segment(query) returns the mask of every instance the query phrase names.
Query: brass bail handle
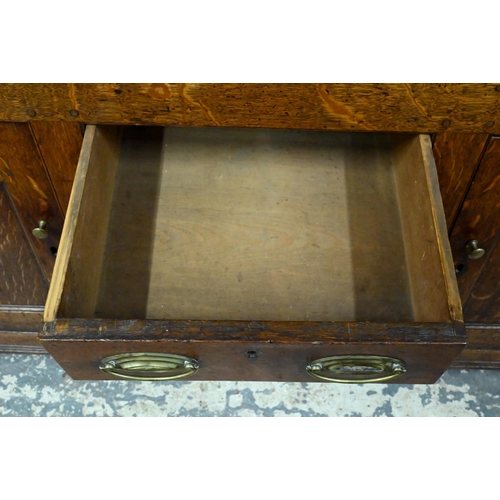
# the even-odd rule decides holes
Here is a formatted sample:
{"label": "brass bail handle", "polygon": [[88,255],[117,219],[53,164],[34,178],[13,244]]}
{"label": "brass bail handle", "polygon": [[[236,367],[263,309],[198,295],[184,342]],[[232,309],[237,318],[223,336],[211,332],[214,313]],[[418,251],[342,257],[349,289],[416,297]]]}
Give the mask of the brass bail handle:
{"label": "brass bail handle", "polygon": [[479,247],[479,243],[478,240],[474,239],[469,241],[468,241],[465,246],[469,259],[478,259],[484,256],[485,252],[485,250],[484,249]]}
{"label": "brass bail handle", "polygon": [[46,239],[48,236],[48,222],[44,220],[40,220],[38,223],[38,227],[34,228],[32,231],[32,233],[36,238],[41,239]]}
{"label": "brass bail handle", "polygon": [[132,380],[155,381],[172,380],[189,377],[198,371],[199,365],[197,360],[184,356],[172,354],[156,353],[125,353],[106,357],[101,362],[99,368],[106,373],[121,378]]}
{"label": "brass bail handle", "polygon": [[390,357],[366,355],[353,355],[349,356],[334,356],[318,359],[306,366],[306,370],[311,376],[324,381],[342,383],[368,383],[388,381],[406,373],[407,369],[403,362],[398,359]]}

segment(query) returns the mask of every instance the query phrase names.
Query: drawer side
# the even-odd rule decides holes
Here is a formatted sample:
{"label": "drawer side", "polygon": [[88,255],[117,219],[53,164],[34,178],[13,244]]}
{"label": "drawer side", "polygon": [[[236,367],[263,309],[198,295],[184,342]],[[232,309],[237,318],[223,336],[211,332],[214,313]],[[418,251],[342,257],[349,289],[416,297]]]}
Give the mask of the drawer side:
{"label": "drawer side", "polygon": [[53,321],[57,316],[92,317],[97,299],[104,248],[108,227],[109,216],[112,199],[122,130],[118,127],[104,127],[88,126],[86,131],[72,191],[53,276],[45,308],[44,321]]}
{"label": "drawer side", "polygon": [[415,317],[415,321],[452,321],[462,329],[463,321],[456,280],[453,272],[452,259],[447,235],[445,219],[434,160],[432,154],[431,142],[428,136],[421,135],[411,138],[405,137],[395,138],[395,173],[399,199],[412,298]]}

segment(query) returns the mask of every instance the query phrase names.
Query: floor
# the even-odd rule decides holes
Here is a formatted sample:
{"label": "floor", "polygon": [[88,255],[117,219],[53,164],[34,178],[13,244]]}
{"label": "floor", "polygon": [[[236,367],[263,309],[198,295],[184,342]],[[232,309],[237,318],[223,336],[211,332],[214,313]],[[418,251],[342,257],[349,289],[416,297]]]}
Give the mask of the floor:
{"label": "floor", "polygon": [[390,385],[382,384],[350,385],[311,383],[216,382],[138,382],[116,381],[94,382],[74,381],[66,375],[56,362],[46,355],[2,354],[0,358],[0,416],[253,416],[279,417],[284,416],[500,416],[500,371],[467,370],[449,370],[435,385]]}

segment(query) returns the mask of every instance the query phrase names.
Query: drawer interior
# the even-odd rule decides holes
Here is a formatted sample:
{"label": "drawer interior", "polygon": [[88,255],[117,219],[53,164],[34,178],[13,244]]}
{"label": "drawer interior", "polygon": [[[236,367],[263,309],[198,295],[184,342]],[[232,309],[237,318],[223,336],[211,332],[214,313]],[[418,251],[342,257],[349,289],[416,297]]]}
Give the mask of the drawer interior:
{"label": "drawer interior", "polygon": [[446,272],[436,218],[443,216],[440,201],[436,206],[433,166],[425,162],[431,144],[425,136],[263,129],[127,127],[88,127],[46,310],[46,320],[74,318],[309,321],[450,322]]}

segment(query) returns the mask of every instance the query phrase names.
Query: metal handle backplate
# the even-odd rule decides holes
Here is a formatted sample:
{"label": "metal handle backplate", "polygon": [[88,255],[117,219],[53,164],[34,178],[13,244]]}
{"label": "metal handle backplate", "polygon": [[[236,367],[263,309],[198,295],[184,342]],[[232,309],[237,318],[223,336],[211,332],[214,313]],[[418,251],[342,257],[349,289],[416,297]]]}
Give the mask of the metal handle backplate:
{"label": "metal handle backplate", "polygon": [[306,370],[312,376],[321,380],[340,383],[358,383],[381,382],[393,379],[401,375],[407,371],[403,362],[398,359],[389,357],[366,355],[352,355],[350,356],[335,356],[318,359],[307,365]]}
{"label": "metal handle backplate", "polygon": [[188,377],[196,373],[199,367],[199,363],[194,359],[184,356],[172,354],[154,353],[125,353],[107,357],[102,360],[99,367],[103,371],[114,376],[125,379],[154,381],[179,379]]}

